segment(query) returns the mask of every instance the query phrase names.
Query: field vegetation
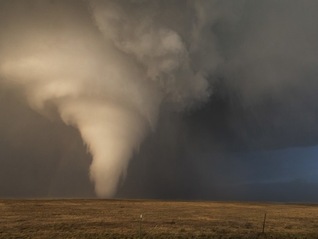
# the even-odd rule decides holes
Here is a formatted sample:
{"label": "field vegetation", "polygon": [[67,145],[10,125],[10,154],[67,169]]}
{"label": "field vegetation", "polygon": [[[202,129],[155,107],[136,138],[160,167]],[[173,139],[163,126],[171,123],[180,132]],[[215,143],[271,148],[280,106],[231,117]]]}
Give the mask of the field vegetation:
{"label": "field vegetation", "polygon": [[[140,238],[213,238],[220,239],[233,238],[269,238],[318,239],[318,205],[302,204],[247,203],[225,202],[188,202],[164,201],[116,200],[0,200],[0,238],[6,239],[15,238],[30,238],[34,239],[55,238]],[[262,233],[264,216],[266,212],[265,233]],[[142,221],[140,216],[142,213]]]}

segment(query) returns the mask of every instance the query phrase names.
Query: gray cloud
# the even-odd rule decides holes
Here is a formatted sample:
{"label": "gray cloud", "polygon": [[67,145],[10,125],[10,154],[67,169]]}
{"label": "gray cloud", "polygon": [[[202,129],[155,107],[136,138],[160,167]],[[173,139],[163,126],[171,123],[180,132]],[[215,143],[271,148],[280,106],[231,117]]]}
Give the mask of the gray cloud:
{"label": "gray cloud", "polygon": [[[159,1],[27,1],[0,1],[0,69],[1,103],[0,138],[2,179],[3,195],[76,196],[92,196],[91,181],[95,183],[95,190],[99,196],[113,196],[119,184],[119,196],[174,197],[204,197],[206,191],[220,191],[231,178],[244,177],[246,171],[236,169],[239,162],[233,153],[316,145],[318,140],[316,96],[317,82],[318,5],[316,1]],[[222,165],[229,165],[227,176],[218,173],[218,169],[225,170]],[[273,168],[277,167],[274,162],[262,156],[262,162],[267,161]],[[80,136],[86,144],[81,144]]]}

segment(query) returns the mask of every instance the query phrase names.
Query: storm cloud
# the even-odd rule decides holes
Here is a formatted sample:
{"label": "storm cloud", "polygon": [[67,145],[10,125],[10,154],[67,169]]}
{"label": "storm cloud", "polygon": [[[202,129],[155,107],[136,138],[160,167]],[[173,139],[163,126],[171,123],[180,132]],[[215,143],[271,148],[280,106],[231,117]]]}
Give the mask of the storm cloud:
{"label": "storm cloud", "polygon": [[[298,191],[299,177],[309,180],[305,170],[293,171],[301,165],[314,164],[311,157],[303,158],[309,146],[315,146],[318,141],[317,115],[318,63],[318,3],[314,1],[95,1],[0,1],[0,104],[1,188],[2,196],[69,196],[88,197],[93,195],[93,187],[98,196],[174,198],[248,199],[258,186],[274,188],[284,183],[291,183],[288,192]],[[289,151],[296,147],[299,159],[291,161]],[[277,173],[286,162],[290,167],[289,173]],[[265,193],[251,199],[260,200],[270,193]],[[277,193],[276,200],[288,200]],[[290,194],[289,199],[303,200]]]}

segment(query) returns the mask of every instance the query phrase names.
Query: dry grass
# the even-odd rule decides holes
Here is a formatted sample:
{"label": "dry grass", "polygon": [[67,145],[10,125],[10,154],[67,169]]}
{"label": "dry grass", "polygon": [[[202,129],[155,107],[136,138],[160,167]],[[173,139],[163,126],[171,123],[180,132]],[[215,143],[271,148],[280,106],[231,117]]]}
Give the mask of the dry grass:
{"label": "dry grass", "polygon": [[[30,238],[34,239],[41,238],[139,238],[139,216],[143,213],[142,230],[143,238],[278,238],[318,238],[318,205],[301,205],[246,203],[196,202],[141,201],[105,200],[0,200],[0,238]],[[267,215],[265,234],[260,234],[265,211]]]}

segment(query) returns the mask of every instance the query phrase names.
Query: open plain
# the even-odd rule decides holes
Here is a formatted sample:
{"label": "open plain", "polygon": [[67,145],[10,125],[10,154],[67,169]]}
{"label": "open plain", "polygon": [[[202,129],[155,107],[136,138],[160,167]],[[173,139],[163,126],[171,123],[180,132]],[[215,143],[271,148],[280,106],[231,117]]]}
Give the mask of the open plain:
{"label": "open plain", "polygon": [[[6,239],[13,238],[30,238],[34,239],[45,238],[179,238],[291,238],[318,239],[318,205],[308,204],[249,203],[225,202],[189,202],[167,201],[119,200],[93,200],[69,199],[67,200],[0,200],[0,238]],[[262,233],[265,212],[266,217],[264,233]]]}

